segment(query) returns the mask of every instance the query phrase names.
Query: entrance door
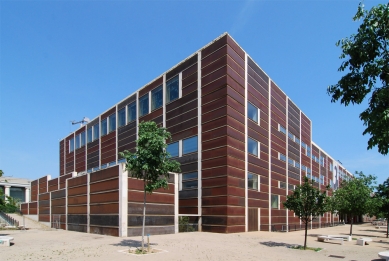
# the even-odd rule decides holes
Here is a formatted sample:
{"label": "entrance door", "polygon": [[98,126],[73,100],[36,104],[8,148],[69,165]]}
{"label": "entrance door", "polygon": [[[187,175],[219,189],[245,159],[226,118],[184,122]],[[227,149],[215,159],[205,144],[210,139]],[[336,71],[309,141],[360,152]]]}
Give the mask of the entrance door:
{"label": "entrance door", "polygon": [[249,208],[248,211],[248,231],[258,231],[258,208]]}

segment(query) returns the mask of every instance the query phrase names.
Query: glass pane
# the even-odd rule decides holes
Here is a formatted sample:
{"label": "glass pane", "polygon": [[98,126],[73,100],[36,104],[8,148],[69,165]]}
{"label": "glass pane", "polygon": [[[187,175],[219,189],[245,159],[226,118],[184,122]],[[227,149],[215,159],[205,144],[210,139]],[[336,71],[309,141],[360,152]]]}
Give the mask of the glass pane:
{"label": "glass pane", "polygon": [[19,199],[21,202],[25,202],[25,188],[23,187],[10,187],[10,196],[15,199]]}
{"label": "glass pane", "polygon": [[116,113],[115,113],[109,116],[109,133],[115,130],[116,128]]}
{"label": "glass pane", "polygon": [[118,111],[118,127],[124,126],[126,124],[125,113],[125,108],[122,108],[122,109]]}
{"label": "glass pane", "polygon": [[191,172],[193,173],[188,173],[182,174],[182,180],[197,179],[198,177],[198,173],[196,172]]}
{"label": "glass pane", "polygon": [[152,102],[151,106],[151,110],[153,110],[162,107],[163,100],[162,97],[162,86],[160,86],[152,91],[151,96]]}
{"label": "glass pane", "polygon": [[248,188],[258,190],[258,175],[254,174],[248,173]]}
{"label": "glass pane", "polygon": [[177,76],[166,82],[166,101],[167,103],[175,100],[179,97],[179,79],[178,74]]}
{"label": "glass pane", "polygon": [[250,138],[248,138],[248,151],[250,154],[254,154],[254,155],[258,156],[258,143],[257,141]]}
{"label": "glass pane", "polygon": [[77,135],[75,141],[75,147],[76,149],[80,148],[80,135]]}
{"label": "glass pane", "polygon": [[250,103],[248,103],[248,107],[247,110],[248,108],[247,115],[248,113],[248,118],[258,123],[258,108],[253,105]]}
{"label": "glass pane", "polygon": [[191,153],[192,152],[196,152],[198,149],[198,139],[196,135],[195,137],[193,137],[183,140],[183,154]]}
{"label": "glass pane", "polygon": [[74,138],[72,138],[69,142],[69,152],[72,152],[74,149]]}
{"label": "glass pane", "polygon": [[278,195],[271,195],[271,207],[277,209],[278,209]]}
{"label": "glass pane", "polygon": [[95,140],[99,139],[99,124],[95,124],[93,127],[93,140]]}
{"label": "glass pane", "polygon": [[107,134],[107,118],[101,121],[101,136],[103,136]]}
{"label": "glass pane", "polygon": [[128,122],[130,122],[136,120],[136,102],[134,102],[132,103],[127,106],[128,110]]}
{"label": "glass pane", "polygon": [[166,149],[169,154],[170,152],[171,157],[175,157],[179,156],[179,143],[177,142],[173,143],[167,145],[167,149]]}
{"label": "glass pane", "polygon": [[196,180],[192,181],[187,181],[182,183],[182,188],[185,189],[190,189],[197,188],[198,186],[198,181]]}
{"label": "glass pane", "polygon": [[85,144],[85,137],[86,139],[85,135],[85,131],[81,133],[81,146],[82,148]]}
{"label": "glass pane", "polygon": [[92,138],[93,132],[92,131],[92,127],[91,127],[87,129],[87,141],[88,143],[92,142],[92,140],[93,136]]}
{"label": "glass pane", "polygon": [[142,116],[149,113],[149,95],[147,94],[143,96],[139,99],[139,116]]}

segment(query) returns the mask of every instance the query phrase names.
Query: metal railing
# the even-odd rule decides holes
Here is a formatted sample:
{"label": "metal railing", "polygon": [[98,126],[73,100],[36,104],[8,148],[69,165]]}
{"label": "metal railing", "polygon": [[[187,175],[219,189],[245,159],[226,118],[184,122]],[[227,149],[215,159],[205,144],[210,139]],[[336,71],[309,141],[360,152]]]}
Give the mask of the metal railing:
{"label": "metal railing", "polygon": [[[269,226],[271,232],[289,232],[302,230],[306,229],[304,224],[292,224],[288,225],[284,224],[275,224],[273,225],[261,225],[260,227],[260,231],[269,231]],[[311,223],[308,225],[308,229],[314,229],[330,227],[342,225],[345,223],[341,222],[335,222],[333,223]]]}
{"label": "metal railing", "polygon": [[19,222],[5,213],[1,211],[0,212],[0,219],[4,221],[7,226],[10,226],[19,227]]}

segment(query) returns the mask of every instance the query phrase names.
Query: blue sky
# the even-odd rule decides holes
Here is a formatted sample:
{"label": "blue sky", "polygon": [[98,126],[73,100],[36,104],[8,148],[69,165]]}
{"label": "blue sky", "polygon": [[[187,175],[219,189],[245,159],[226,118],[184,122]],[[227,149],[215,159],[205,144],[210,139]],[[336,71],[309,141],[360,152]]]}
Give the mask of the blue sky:
{"label": "blue sky", "polygon": [[[389,158],[378,153],[376,148],[367,151],[367,136],[362,136],[364,127],[358,115],[368,104],[345,107],[339,104],[331,103],[326,91],[328,85],[336,83],[342,75],[337,70],[341,62],[338,58],[342,50],[334,45],[337,40],[356,32],[358,23],[351,20],[357,9],[358,1],[351,0],[325,1],[257,1],[0,1],[0,121],[0,168],[9,176],[35,179],[48,174],[57,177],[59,172],[59,141],[78,127],[70,124],[70,120],[80,120],[85,116],[92,119],[222,34],[227,31],[313,122],[313,141],[334,158],[340,160],[350,172],[362,171],[366,174],[375,174],[381,184],[389,175]],[[368,9],[379,1],[364,1]]]}

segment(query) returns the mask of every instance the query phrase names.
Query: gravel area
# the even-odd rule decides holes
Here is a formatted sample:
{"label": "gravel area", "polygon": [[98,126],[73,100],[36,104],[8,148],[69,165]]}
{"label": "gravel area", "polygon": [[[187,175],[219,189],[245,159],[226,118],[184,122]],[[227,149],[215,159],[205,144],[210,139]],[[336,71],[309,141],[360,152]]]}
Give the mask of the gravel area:
{"label": "gravel area", "polygon": [[170,235],[164,235],[150,236],[150,243],[152,248],[164,250],[158,253],[146,255],[132,255],[128,253],[128,248],[140,246],[141,237],[133,237],[123,238],[43,228],[38,227],[27,230],[0,230],[0,235],[8,235],[14,237],[13,246],[0,248],[0,260],[124,260],[231,260],[359,260],[363,261],[370,260],[379,261],[378,252],[389,250],[389,240],[385,236],[385,229],[376,229],[371,224],[353,225],[353,238],[368,237],[374,239],[369,245],[363,246],[356,245],[356,240],[346,242],[342,245],[337,242],[317,242],[317,236],[322,234],[345,235],[349,232],[349,225],[311,230],[308,231],[308,247],[323,248],[320,252],[297,250],[287,247],[298,244],[302,245],[304,241],[304,231],[284,233],[280,232],[255,232],[228,234],[220,234],[201,232],[182,233]]}

